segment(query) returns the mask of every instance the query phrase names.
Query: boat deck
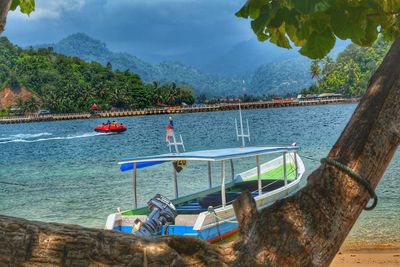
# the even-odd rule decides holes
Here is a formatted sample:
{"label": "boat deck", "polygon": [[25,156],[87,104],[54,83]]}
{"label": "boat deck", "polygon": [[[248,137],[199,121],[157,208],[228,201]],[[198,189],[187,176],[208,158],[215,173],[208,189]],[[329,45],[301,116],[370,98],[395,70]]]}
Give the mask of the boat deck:
{"label": "boat deck", "polygon": [[[197,214],[204,211],[207,211],[208,207],[216,208],[222,206],[222,200],[221,193],[222,192],[218,191],[190,201],[181,204],[175,205],[177,210],[178,214]],[[248,190],[252,193],[253,197],[258,195],[258,181],[249,181],[247,182],[242,182],[238,183],[231,187],[226,189],[226,203],[227,205],[231,204],[233,200],[237,198],[243,191]],[[281,187],[284,186],[284,180],[263,180],[262,183],[263,190],[262,191],[263,194]]]}
{"label": "boat deck", "polygon": [[[214,188],[176,199],[172,201],[176,207],[178,214],[197,214],[206,210],[211,206],[214,208],[221,206],[222,203],[220,187]],[[248,181],[242,182],[231,182],[226,185],[226,201],[229,205],[233,200],[239,196],[241,192],[248,190],[252,192],[255,197],[258,193],[258,181],[257,176],[248,177]],[[284,169],[282,165],[261,174],[261,177],[263,190],[261,191],[264,193],[274,190],[284,185]],[[143,215],[148,215],[148,207],[143,207],[133,210],[126,211],[120,214],[124,216]],[[294,171],[295,167],[293,163],[287,163],[287,176],[288,182],[295,180],[295,175]]]}

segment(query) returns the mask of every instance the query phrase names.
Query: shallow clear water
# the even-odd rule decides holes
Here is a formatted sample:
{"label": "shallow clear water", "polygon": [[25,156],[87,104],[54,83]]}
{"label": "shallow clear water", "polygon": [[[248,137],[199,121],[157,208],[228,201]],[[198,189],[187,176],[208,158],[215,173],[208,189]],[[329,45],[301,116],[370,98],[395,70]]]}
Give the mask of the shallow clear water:
{"label": "shallow clear water", "polygon": [[[118,119],[130,129],[122,134],[111,135],[95,133],[92,131],[95,126],[102,123],[101,119],[6,125],[0,125],[0,214],[3,214],[37,220],[79,224],[84,226],[103,228],[107,214],[115,211],[118,206],[125,210],[131,207],[131,190],[132,172],[119,172],[117,161],[122,157],[163,153],[168,151],[165,142],[165,129],[169,116],[161,116],[131,117]],[[302,147],[301,155],[318,159],[325,156],[342,131],[354,110],[354,104],[255,110],[246,110],[242,113],[249,121],[251,129],[251,145],[262,145],[290,144],[295,142]],[[400,243],[400,191],[398,179],[400,168],[399,156],[397,153],[378,188],[379,203],[375,211],[363,212],[348,238],[359,241]],[[239,115],[236,111],[209,113],[183,114],[174,116],[175,126],[178,132],[182,134],[187,150],[193,150],[232,147],[238,146],[235,135],[234,118]],[[159,191],[169,197],[173,197],[172,170],[170,165],[165,164],[138,171],[138,197],[141,204],[145,203]],[[183,194],[207,188],[207,164],[190,162],[188,167],[179,174],[179,193]],[[239,162],[235,160],[235,173],[255,166],[254,158]],[[307,175],[318,166],[317,162],[303,158]],[[213,164],[214,183],[218,185],[219,166]],[[229,163],[227,169],[229,177]]]}

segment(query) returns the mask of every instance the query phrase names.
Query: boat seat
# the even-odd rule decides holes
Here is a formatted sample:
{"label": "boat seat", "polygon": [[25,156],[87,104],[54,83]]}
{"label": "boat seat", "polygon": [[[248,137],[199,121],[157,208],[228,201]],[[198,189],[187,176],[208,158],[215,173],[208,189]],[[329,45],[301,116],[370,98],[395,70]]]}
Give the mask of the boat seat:
{"label": "boat seat", "polygon": [[197,214],[207,210],[206,208],[203,208],[199,206],[197,207],[187,207],[181,206],[183,207],[176,207],[178,214]]}
{"label": "boat seat", "polygon": [[181,204],[176,206],[176,211],[177,209],[178,214],[196,214],[205,211],[206,209],[201,207],[197,201],[192,201],[187,203]]}
{"label": "boat seat", "polygon": [[[264,192],[268,192],[279,188],[284,186],[284,180],[262,180],[263,193]],[[257,191],[258,189],[258,182],[257,180],[255,181],[249,181],[238,184],[242,189],[244,192],[244,190],[248,190],[251,192]]]}
{"label": "boat seat", "polygon": [[[201,198],[200,198],[199,202],[201,207],[206,209],[210,206],[214,207],[221,206],[222,204],[222,200],[220,191],[216,193],[214,193]],[[228,203],[232,201],[238,197],[241,193],[242,192],[226,192],[226,202]]]}

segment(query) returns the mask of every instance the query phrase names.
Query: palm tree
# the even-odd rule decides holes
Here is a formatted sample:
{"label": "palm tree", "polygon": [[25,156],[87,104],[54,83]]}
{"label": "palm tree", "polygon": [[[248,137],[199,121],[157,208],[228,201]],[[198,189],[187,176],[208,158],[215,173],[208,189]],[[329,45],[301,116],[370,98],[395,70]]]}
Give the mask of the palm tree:
{"label": "palm tree", "polygon": [[334,66],[334,62],[332,58],[330,56],[326,56],[323,60],[323,64],[324,66],[322,70],[322,74],[323,76],[327,76],[331,74],[333,70]]}
{"label": "palm tree", "polygon": [[161,104],[162,87],[158,81],[153,81],[152,88],[152,89],[154,93],[154,97],[155,103],[153,104],[157,105]]}
{"label": "palm tree", "polygon": [[314,60],[311,62],[310,71],[312,79],[320,80],[319,79],[321,74],[320,61],[318,60]]}
{"label": "palm tree", "polygon": [[169,90],[169,95],[168,100],[167,102],[171,105],[175,105],[177,100],[179,96],[179,91],[180,91],[176,84],[176,83],[173,82],[167,86]]}

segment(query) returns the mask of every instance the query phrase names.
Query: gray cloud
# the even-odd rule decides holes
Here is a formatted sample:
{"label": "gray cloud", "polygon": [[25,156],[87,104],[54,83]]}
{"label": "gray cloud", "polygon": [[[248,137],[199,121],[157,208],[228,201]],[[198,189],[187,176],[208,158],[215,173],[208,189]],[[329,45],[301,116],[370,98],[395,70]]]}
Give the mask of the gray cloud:
{"label": "gray cloud", "polygon": [[83,32],[106,43],[113,50],[129,52],[148,60],[179,59],[183,57],[193,57],[193,61],[202,53],[201,58],[207,57],[211,58],[229,49],[238,43],[254,37],[250,29],[249,22],[235,17],[234,13],[240,8],[245,0],[148,0],[144,1],[134,0],[53,0],[49,1],[37,0],[37,11],[29,17],[25,16],[13,11],[9,17],[5,35],[18,44],[24,46],[41,43],[49,43],[57,41],[69,34]]}

